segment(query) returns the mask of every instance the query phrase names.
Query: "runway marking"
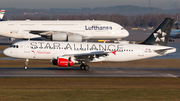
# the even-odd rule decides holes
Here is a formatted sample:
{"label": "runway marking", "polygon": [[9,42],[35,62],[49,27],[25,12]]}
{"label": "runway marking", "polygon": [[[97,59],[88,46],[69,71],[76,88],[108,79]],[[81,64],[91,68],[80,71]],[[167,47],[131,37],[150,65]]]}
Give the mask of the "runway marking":
{"label": "runway marking", "polygon": [[178,77],[172,74],[167,74],[172,77],[176,78]]}
{"label": "runway marking", "polygon": [[123,71],[115,71],[118,73],[123,73]]}
{"label": "runway marking", "polygon": [[158,74],[164,77],[172,77],[176,78],[179,77],[172,74]]}
{"label": "runway marking", "polygon": [[[166,75],[167,76],[159,75],[0,75],[0,77],[170,77]],[[177,76],[172,75],[174,76],[172,76],[170,73],[171,77],[179,77]]]}
{"label": "runway marking", "polygon": [[146,69],[142,68],[138,69],[130,68],[129,69],[125,68],[117,69],[115,71],[114,67],[113,69],[104,69],[106,70],[100,69],[92,70],[88,71],[84,71],[79,69],[67,69],[69,70],[63,69],[62,70],[56,69],[51,69],[47,68],[43,69],[32,69],[26,70],[17,68],[17,69],[12,68],[8,69],[6,68],[2,68],[4,69],[0,69],[0,77],[170,77],[175,78],[180,77],[180,69],[166,69],[168,68],[160,69],[154,69],[150,68]]}

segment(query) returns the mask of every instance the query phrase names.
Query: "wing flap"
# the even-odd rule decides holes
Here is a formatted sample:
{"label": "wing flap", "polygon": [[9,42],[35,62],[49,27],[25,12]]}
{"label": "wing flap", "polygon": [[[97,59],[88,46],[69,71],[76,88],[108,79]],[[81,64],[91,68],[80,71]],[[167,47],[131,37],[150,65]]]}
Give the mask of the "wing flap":
{"label": "wing flap", "polygon": [[50,36],[52,34],[57,33],[57,31],[40,31],[36,30],[32,30],[28,32],[34,34],[35,34],[43,36]]}
{"label": "wing flap", "polygon": [[99,51],[95,52],[86,53],[74,54],[66,54],[62,56],[66,56],[77,57],[75,58],[80,57],[78,58],[83,57],[89,57],[94,56],[98,57],[99,56],[104,56],[102,55],[107,56],[108,55],[107,52],[102,51]]}
{"label": "wing flap", "polygon": [[68,56],[72,57],[76,57],[74,58],[78,61],[84,61],[85,60],[90,61],[94,61],[95,62],[104,60],[104,56],[105,58],[108,54],[108,52],[100,51],[96,51],[98,52],[83,53],[77,54],[67,54],[63,55],[64,57]]}
{"label": "wing flap", "polygon": [[99,51],[87,53],[73,54],[65,54],[62,56],[67,57],[67,56],[70,57],[75,57],[77,61],[80,61],[85,60],[95,62],[104,60],[104,57],[108,56],[111,52],[112,54],[116,55],[117,50],[112,52]]}

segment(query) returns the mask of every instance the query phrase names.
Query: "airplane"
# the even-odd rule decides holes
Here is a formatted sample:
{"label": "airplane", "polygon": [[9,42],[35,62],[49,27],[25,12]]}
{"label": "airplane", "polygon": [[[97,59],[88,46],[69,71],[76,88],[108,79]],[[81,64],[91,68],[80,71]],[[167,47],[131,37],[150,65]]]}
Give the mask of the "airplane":
{"label": "airplane", "polygon": [[175,38],[180,38],[180,30],[172,30],[170,33],[170,37],[169,41],[175,42],[174,41]]}
{"label": "airplane", "polygon": [[120,39],[128,36],[129,34],[129,32],[120,25],[116,23],[108,21],[94,20],[24,20],[14,20],[10,21],[4,21],[0,22],[0,26],[4,28],[1,28],[0,31],[0,35],[14,39],[28,39],[41,40],[62,41],[81,42],[82,40],[93,39]]}
{"label": "airplane", "polygon": [[16,58],[24,59],[26,60],[24,68],[26,70],[29,59],[37,59],[48,60],[52,60],[52,64],[55,65],[62,67],[70,67],[74,65],[75,64],[81,64],[79,68],[83,70],[87,70],[91,69],[87,62],[100,62],[104,61],[113,62],[121,62],[130,61],[148,58],[165,55],[171,53],[176,52],[176,48],[167,46],[169,36],[174,19],[170,18],[166,18],[148,38],[143,42],[139,44],[132,44],[110,43],[104,43],[82,42],[71,42],[49,41],[25,41],[17,42],[13,44],[8,48],[6,48],[3,52],[5,56]]}
{"label": "airplane", "polygon": [[0,13],[0,21],[5,21],[3,19],[5,12],[5,10],[1,10]]}

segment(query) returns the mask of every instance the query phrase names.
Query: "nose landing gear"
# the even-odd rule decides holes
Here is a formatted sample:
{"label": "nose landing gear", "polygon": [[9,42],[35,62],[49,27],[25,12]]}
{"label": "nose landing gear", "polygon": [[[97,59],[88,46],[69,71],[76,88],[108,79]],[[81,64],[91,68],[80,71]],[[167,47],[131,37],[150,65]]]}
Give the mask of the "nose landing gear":
{"label": "nose landing gear", "polygon": [[29,60],[30,59],[26,59],[25,65],[24,68],[26,71],[28,67],[27,67]]}

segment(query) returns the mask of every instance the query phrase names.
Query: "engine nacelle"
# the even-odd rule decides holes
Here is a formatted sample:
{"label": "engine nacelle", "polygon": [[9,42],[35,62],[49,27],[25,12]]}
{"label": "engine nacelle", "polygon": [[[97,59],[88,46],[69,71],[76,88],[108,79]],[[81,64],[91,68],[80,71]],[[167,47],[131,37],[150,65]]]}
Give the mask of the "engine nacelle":
{"label": "engine nacelle", "polygon": [[51,35],[51,40],[54,41],[66,41],[67,39],[67,33],[63,33],[59,32],[60,33],[55,33]]}
{"label": "engine nacelle", "polygon": [[55,33],[51,35],[51,40],[54,41],[66,41],[77,42],[81,42],[82,40],[82,36],[80,35],[74,34],[76,35],[67,35],[67,33],[59,32],[60,33]]}
{"label": "engine nacelle", "polygon": [[72,60],[70,56],[69,58],[67,57],[58,57],[57,60],[54,60],[52,61],[53,65],[57,65],[61,67],[70,67],[74,65],[75,61],[73,59]]}
{"label": "engine nacelle", "polygon": [[80,35],[69,35],[68,37],[68,41],[75,42],[81,42],[82,40],[82,36]]}

